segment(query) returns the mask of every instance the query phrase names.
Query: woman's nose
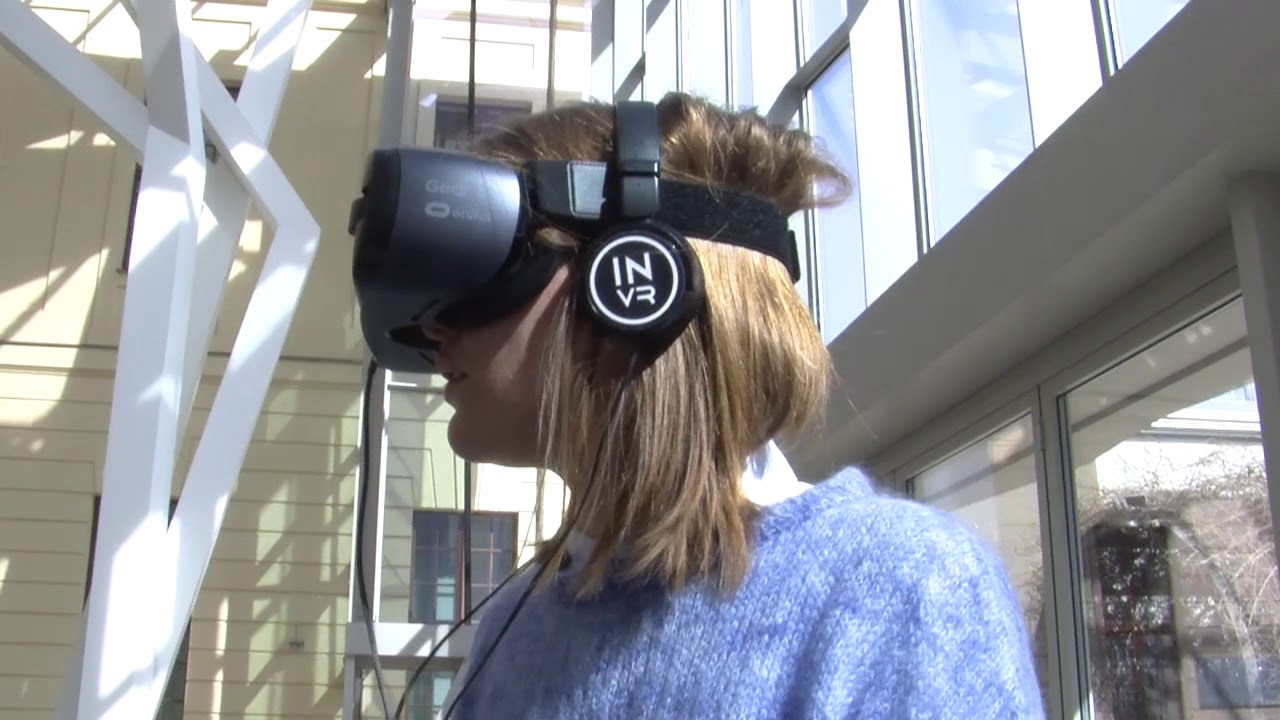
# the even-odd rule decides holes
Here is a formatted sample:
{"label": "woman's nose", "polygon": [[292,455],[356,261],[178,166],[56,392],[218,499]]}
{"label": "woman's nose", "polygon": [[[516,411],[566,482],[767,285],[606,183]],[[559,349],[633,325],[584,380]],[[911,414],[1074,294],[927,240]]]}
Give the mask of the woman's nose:
{"label": "woman's nose", "polygon": [[420,326],[423,333],[429,340],[438,343],[443,343],[446,338],[451,334],[451,331],[445,326],[433,321],[430,321]]}

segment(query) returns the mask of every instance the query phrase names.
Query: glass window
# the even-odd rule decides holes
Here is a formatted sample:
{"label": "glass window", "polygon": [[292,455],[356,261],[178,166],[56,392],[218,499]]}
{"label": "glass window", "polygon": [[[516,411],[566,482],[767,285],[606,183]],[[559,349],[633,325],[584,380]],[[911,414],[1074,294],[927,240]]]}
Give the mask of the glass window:
{"label": "glass window", "polygon": [[[455,677],[455,671],[444,669],[431,669],[420,673],[405,694],[405,713],[401,716],[409,720],[438,720],[446,709],[448,694]],[[367,718],[382,718],[382,709],[379,703],[377,686],[373,681],[373,672],[367,672],[364,677],[363,690],[363,713],[359,716]],[[393,705],[398,702],[413,673],[412,669],[404,672],[388,671],[386,679],[389,700]]]}
{"label": "glass window", "polygon": [[854,123],[857,129],[857,158],[848,158],[848,169],[857,171],[858,178],[874,178],[873,182],[859,183],[858,192],[862,236],[868,240],[863,244],[866,303],[871,304],[919,258],[910,130],[908,111],[902,21],[897,0],[868,0],[851,33]]}
{"label": "glass window", "polygon": [[[464,516],[460,511],[414,511],[413,520],[413,555],[410,611],[408,621],[415,623],[454,623],[463,616],[463,599],[458,591],[464,585],[464,570],[462,559],[465,555]],[[467,611],[473,608],[508,577],[515,568],[516,538],[516,514],[473,514],[471,518],[470,559],[471,584],[466,601]]]}
{"label": "glass window", "polygon": [[1092,2],[1028,2],[1018,6],[1024,50],[1033,134],[1036,145],[1040,145],[1100,87],[1103,77],[1103,69],[1099,61],[1098,42]]}
{"label": "glass window", "polygon": [[[474,47],[475,123],[477,132],[487,131],[509,116],[544,110],[549,102],[559,104],[584,99],[589,91],[592,61],[590,8],[581,2],[557,2],[553,51],[550,0],[515,2],[508,0],[478,0]],[[467,110],[472,57],[470,15],[466,5],[450,0],[418,0],[414,4],[410,79],[416,100],[410,122],[414,127],[416,144],[465,149],[469,141]]]}
{"label": "glass window", "polygon": [[1130,59],[1166,24],[1187,4],[1187,0],[1111,0],[1110,5],[1112,10],[1114,34],[1118,62],[1122,65]]}
{"label": "glass window", "polygon": [[745,5],[749,6],[749,22],[744,23],[740,30],[749,33],[748,48],[750,52],[750,97],[744,101],[740,99],[739,103],[756,107],[763,113],[770,109],[783,89],[798,69],[795,36],[795,13],[793,3],[774,0],[746,0]]}
{"label": "glass window", "polygon": [[[465,150],[470,146],[473,135],[471,128],[472,117],[467,100],[463,98],[446,100],[438,99],[435,104],[434,147],[456,150]],[[474,136],[480,136],[498,128],[509,119],[531,114],[532,106],[529,102],[496,103],[492,101],[477,101],[474,106]]]}
{"label": "glass window", "polygon": [[1032,635],[1042,693],[1047,691],[1047,633],[1052,631],[1045,606],[1045,596],[1048,579],[1043,563],[1033,421],[1028,414],[994,431],[939,463],[920,473],[913,480],[913,495],[919,501],[950,513],[967,526],[999,555],[1021,602],[1027,626]]}
{"label": "glass window", "polygon": [[827,152],[855,179],[854,194],[839,206],[819,209],[816,213],[816,241],[819,263],[819,309],[824,342],[829,342],[847,327],[866,307],[862,229],[856,178],[857,140],[854,123],[854,103],[850,52],[846,49],[819,77],[809,90],[810,130]]}
{"label": "glass window", "polygon": [[1252,374],[1241,302],[1236,300],[1198,319],[1070,392],[1062,402],[1070,434],[1069,451],[1073,468],[1075,512],[1084,567],[1082,593],[1087,634],[1090,695],[1096,718],[1199,718],[1201,709],[1254,707],[1274,702],[1280,602],[1257,405],[1250,391]]}
{"label": "glass window", "polygon": [[933,243],[940,239],[1033,150],[1018,3],[1005,0],[915,0],[913,18],[930,201]]}
{"label": "glass window", "polygon": [[807,50],[810,55],[827,40],[839,27],[847,17],[847,2],[843,0],[805,0],[804,11],[804,16],[807,27],[805,35],[807,44]]}

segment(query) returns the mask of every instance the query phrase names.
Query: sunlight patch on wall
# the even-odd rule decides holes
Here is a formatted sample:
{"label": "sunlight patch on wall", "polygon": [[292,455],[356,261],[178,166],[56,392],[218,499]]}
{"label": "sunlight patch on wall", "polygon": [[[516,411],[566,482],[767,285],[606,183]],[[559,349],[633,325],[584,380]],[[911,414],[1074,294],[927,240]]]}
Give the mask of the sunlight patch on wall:
{"label": "sunlight patch on wall", "polygon": [[37,141],[26,146],[26,149],[53,150],[66,150],[69,146],[78,142],[85,134],[83,130],[72,130],[67,133],[59,134],[49,138]]}

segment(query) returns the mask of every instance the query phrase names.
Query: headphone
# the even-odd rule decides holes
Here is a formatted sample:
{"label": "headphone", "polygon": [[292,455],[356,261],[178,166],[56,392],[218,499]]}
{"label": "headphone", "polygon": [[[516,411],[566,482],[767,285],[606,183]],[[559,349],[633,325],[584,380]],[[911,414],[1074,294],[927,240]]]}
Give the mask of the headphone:
{"label": "headphone", "polygon": [[366,163],[360,196],[352,204],[347,231],[354,237],[353,278],[365,340],[379,365],[400,372],[434,373],[436,345],[420,330],[427,322],[462,329],[484,325],[514,312],[544,289],[558,268],[567,261],[566,252],[535,240],[537,230],[553,227],[586,240],[578,258],[578,303],[601,332],[623,338],[649,360],[661,354],[706,307],[702,270],[687,237],[696,236],[761,252],[782,262],[795,282],[800,271],[796,239],[780,209],[760,196],[660,177],[661,136],[656,105],[649,102],[622,102],[615,105],[614,152],[610,163],[537,159],[519,167],[465,153],[408,147],[373,150]]}

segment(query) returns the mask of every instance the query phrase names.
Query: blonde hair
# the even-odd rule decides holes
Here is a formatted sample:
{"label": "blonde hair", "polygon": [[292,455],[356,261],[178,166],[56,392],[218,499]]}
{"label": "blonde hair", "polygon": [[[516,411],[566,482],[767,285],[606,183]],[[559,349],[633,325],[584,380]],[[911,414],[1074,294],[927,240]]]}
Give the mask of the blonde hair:
{"label": "blonde hair", "polygon": [[[738,587],[750,563],[751,525],[759,510],[745,499],[739,483],[749,456],[772,438],[799,431],[822,413],[830,371],[830,358],[810,315],[781,262],[757,252],[703,239],[690,239],[706,280],[706,309],[673,343],[617,396],[622,373],[601,371],[594,363],[602,348],[597,333],[582,335],[577,293],[568,293],[547,350],[539,438],[545,467],[558,469],[575,489],[565,519],[582,518],[575,529],[566,520],[554,538],[540,546],[537,560],[557,568],[564,558],[566,532],[592,529],[594,548],[575,580],[578,596],[589,595],[608,579],[656,581],[673,590],[705,578],[726,591]],[[658,103],[663,176],[761,196],[788,214],[844,199],[850,182],[804,132],[769,125],[756,111],[729,112],[687,94],[669,94]],[[613,107],[602,103],[581,103],[525,117],[476,142],[475,152],[517,165],[533,159],[608,161],[613,155]],[[555,230],[540,232],[538,240],[573,250],[590,240]],[[615,432],[600,432],[616,396],[618,402]],[[597,475],[589,494],[583,492],[593,469]]]}

